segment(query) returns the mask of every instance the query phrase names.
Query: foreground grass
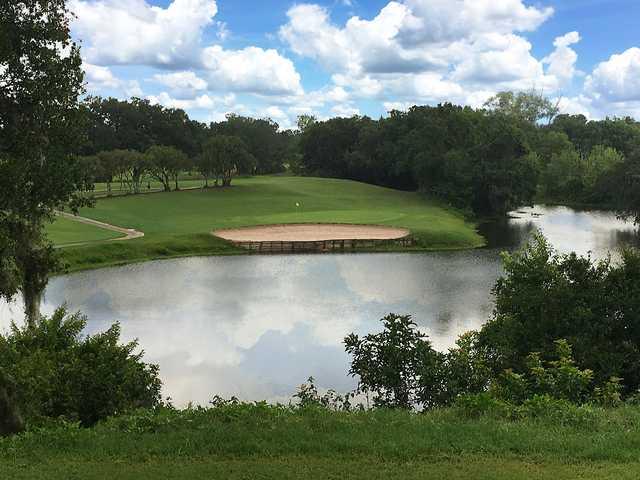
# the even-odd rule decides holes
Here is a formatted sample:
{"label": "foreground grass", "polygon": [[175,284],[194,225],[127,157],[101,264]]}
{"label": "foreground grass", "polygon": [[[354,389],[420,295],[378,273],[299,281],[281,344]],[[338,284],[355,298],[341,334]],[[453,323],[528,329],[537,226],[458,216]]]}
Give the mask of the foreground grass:
{"label": "foreground grass", "polygon": [[[483,244],[483,239],[459,212],[410,192],[403,192],[346,180],[273,176],[238,179],[229,189],[188,190],[179,192],[117,197],[99,200],[95,208],[82,210],[81,215],[107,223],[143,231],[145,238],[113,244],[92,245],[65,249],[64,255],[71,271],[154,259],[184,256],[244,253],[226,242],[213,238],[209,233],[217,228],[286,223],[329,222],[390,225],[409,228],[417,239],[416,250],[473,248]],[[56,242],[61,238],[54,233],[51,238]]]}
{"label": "foreground grass", "polygon": [[515,421],[492,418],[465,418],[451,409],[421,415],[395,411],[339,413],[316,409],[297,410],[263,405],[239,405],[206,410],[156,414],[144,412],[111,420],[92,429],[65,428],[31,432],[15,439],[0,440],[0,478],[86,479],[111,478],[127,479],[296,478],[378,478],[575,479],[637,478],[640,473],[640,409],[629,407],[613,410],[587,410],[563,419],[549,417]]}

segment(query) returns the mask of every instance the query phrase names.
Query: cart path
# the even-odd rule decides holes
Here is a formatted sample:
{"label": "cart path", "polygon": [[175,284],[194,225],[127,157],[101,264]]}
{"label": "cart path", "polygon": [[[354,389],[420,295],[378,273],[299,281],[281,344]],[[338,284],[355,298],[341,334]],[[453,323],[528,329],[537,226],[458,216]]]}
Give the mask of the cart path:
{"label": "cart path", "polygon": [[[138,230],[121,227],[109,224],[88,218],[74,215],[66,212],[56,211],[56,215],[66,218],[70,220],[89,225],[108,230],[123,234],[124,236],[112,239],[100,241],[100,242],[123,241],[144,237],[144,233]],[[65,247],[72,246],[77,246],[97,243],[99,242],[77,242],[75,243],[60,245]]]}

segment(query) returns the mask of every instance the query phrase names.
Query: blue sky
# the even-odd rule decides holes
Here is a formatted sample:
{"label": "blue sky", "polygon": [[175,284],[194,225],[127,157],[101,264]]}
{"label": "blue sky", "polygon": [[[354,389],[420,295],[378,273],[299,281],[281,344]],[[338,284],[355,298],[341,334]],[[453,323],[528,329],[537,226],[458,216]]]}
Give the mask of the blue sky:
{"label": "blue sky", "polygon": [[184,108],[194,118],[204,121],[220,120],[229,112],[272,118],[286,128],[294,125],[298,114],[312,114],[322,118],[358,114],[378,117],[393,108],[405,109],[414,104],[435,104],[444,101],[479,106],[498,90],[538,90],[559,101],[564,112],[584,114],[592,118],[616,115],[640,116],[640,3],[636,0],[572,0],[554,1],[504,0],[322,0],[309,2],[240,0],[68,0],[77,17],[72,24],[73,36],[82,43],[89,94],[123,98],[137,96],[172,107]]}

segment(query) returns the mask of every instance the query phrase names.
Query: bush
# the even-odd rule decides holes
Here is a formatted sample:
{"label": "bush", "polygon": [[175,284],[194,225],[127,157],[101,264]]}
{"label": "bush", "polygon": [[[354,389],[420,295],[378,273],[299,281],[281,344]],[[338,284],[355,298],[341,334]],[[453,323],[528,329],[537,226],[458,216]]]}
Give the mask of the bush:
{"label": "bush", "polygon": [[622,252],[621,261],[614,263],[610,261],[594,262],[588,257],[579,257],[575,255],[557,255],[543,236],[537,236],[532,243],[519,252],[504,256],[505,276],[498,281],[494,289],[496,304],[493,316],[480,332],[479,343],[486,350],[489,363],[496,376],[510,367],[518,372],[527,371],[530,352],[539,352],[541,361],[550,360],[556,353],[555,339],[565,339],[574,347],[573,356],[580,367],[592,370],[595,382],[601,385],[614,376],[624,379],[622,384],[626,393],[637,391],[640,387],[640,323],[638,316],[640,305],[640,253],[630,250]]}
{"label": "bush", "polygon": [[17,404],[28,422],[37,424],[48,418],[64,418],[69,421],[79,421],[83,425],[91,425],[107,417],[124,411],[141,407],[154,407],[160,403],[161,382],[158,377],[158,366],[142,362],[143,352],[135,353],[138,348],[137,342],[120,344],[120,328],[117,323],[104,332],[91,336],[81,336],[88,320],[79,314],[68,315],[65,308],[60,308],[50,318],[42,317],[35,327],[18,328],[14,323],[8,336],[0,338],[0,367],[15,380],[15,395]]}
{"label": "bush", "polygon": [[10,435],[21,432],[24,428],[24,424],[21,416],[17,408],[15,396],[15,383],[0,368],[0,437]]}
{"label": "bush", "polygon": [[347,353],[352,354],[353,358],[349,374],[360,377],[356,393],[372,394],[374,406],[381,407],[410,409],[415,405],[429,407],[436,403],[438,394],[441,390],[439,383],[442,360],[442,355],[433,349],[426,336],[420,332],[410,316],[390,314],[382,319],[384,330],[380,333],[367,335],[361,338],[354,334],[347,336],[344,341]]}

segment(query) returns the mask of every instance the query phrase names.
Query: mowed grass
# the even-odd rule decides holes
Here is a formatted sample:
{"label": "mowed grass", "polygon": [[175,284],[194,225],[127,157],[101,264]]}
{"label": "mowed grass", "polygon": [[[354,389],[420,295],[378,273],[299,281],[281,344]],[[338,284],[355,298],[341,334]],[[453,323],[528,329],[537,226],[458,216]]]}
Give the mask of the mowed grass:
{"label": "mowed grass", "polygon": [[232,254],[244,252],[209,234],[217,228],[289,223],[347,223],[388,225],[409,228],[417,240],[416,250],[473,248],[483,245],[483,240],[472,225],[459,212],[435,201],[426,199],[417,193],[399,191],[346,180],[294,177],[266,176],[236,179],[232,188],[220,189],[212,188],[99,199],[95,208],[82,210],[81,215],[117,226],[136,229],[145,233],[144,239],[65,249],[65,257],[72,271],[153,259],[192,255]]}
{"label": "mowed grass", "polygon": [[393,478],[422,479],[637,479],[640,475],[640,410],[636,407],[586,412],[563,419],[553,417],[514,421],[491,418],[465,418],[451,410],[415,414],[399,411],[380,411],[340,413],[317,409],[300,410],[262,405],[245,405],[157,416],[147,412],[117,418],[91,429],[70,429],[37,431],[12,439],[0,440],[0,478],[23,479],[275,479],[313,478],[322,479],[386,479]]}
{"label": "mowed grass", "polygon": [[55,222],[46,226],[47,235],[52,239],[57,246],[63,246],[76,243],[87,243],[103,241],[118,238],[125,235],[116,232],[85,224],[62,217],[57,217]]}

